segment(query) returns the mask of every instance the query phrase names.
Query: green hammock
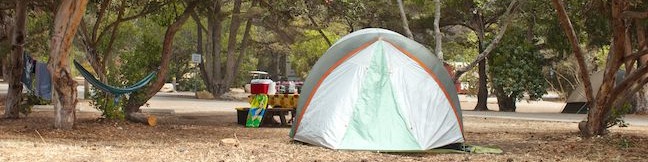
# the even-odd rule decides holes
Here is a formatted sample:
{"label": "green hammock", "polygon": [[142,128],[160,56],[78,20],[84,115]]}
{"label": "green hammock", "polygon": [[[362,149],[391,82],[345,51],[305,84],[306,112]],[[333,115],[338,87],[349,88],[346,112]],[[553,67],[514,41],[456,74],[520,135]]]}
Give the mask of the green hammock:
{"label": "green hammock", "polygon": [[80,74],[91,84],[95,87],[106,92],[110,93],[114,95],[115,95],[116,100],[120,95],[131,93],[143,87],[151,81],[156,75],[157,71],[154,71],[148,74],[146,77],[132,85],[122,88],[117,87],[108,85],[104,83],[103,83],[97,79],[88,71],[75,60],[73,62],[75,67],[79,70]]}

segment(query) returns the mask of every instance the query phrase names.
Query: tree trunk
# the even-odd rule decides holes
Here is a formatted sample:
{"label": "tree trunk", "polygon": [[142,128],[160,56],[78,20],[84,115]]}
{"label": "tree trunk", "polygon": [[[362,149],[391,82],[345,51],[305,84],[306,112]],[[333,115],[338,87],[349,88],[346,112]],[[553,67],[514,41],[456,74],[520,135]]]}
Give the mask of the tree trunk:
{"label": "tree trunk", "polygon": [[[636,94],[635,99],[634,113],[637,114],[648,114],[648,87],[645,86]],[[642,23],[644,22],[641,20],[637,20],[635,21],[637,33],[638,47],[640,51],[648,49],[648,42],[646,42],[646,39],[645,28]],[[647,65],[648,61],[648,55],[641,56],[638,62],[638,65],[641,66]]]}
{"label": "tree trunk", "polygon": [[606,130],[606,118],[611,108],[612,102],[608,102],[611,97],[618,97],[610,95],[613,90],[616,72],[617,72],[621,64],[625,46],[625,43],[630,43],[625,40],[626,34],[625,33],[626,27],[620,13],[627,8],[627,2],[618,0],[614,0],[612,3],[612,18],[613,40],[612,51],[606,64],[603,81],[596,97],[596,102],[590,110],[587,118],[586,129],[581,131],[585,137],[590,137],[598,135],[604,135]]}
{"label": "tree trunk", "polygon": [[434,0],[435,4],[435,17],[434,21],[435,41],[435,53],[439,59],[443,62],[444,58],[442,50],[442,35],[440,31],[439,25],[441,9],[441,4],[440,0]]}
{"label": "tree trunk", "polygon": [[19,118],[20,107],[20,103],[22,100],[22,92],[23,86],[21,82],[21,76],[24,70],[24,66],[23,55],[26,36],[26,30],[25,26],[26,22],[26,10],[27,2],[22,0],[17,0],[15,5],[16,9],[14,17],[14,22],[13,33],[11,38],[12,44],[12,51],[10,55],[9,66],[9,76],[7,77],[8,81],[9,87],[7,94],[5,112],[5,118]]}
{"label": "tree trunk", "polygon": [[397,0],[400,13],[401,19],[403,24],[402,25],[405,31],[407,37],[413,40],[414,40],[414,36],[409,27],[408,22],[405,11],[404,10],[404,5],[402,0]]}
{"label": "tree trunk", "polygon": [[[246,50],[248,46],[250,37],[250,32],[252,25],[252,17],[251,17],[247,19],[247,20],[241,45],[240,53],[236,61],[236,63],[234,67],[234,71],[235,71],[233,78],[237,78],[238,74],[238,71],[242,62],[245,58],[246,54]],[[251,8],[255,7],[258,3],[258,0],[253,0]]]}
{"label": "tree trunk", "polygon": [[131,114],[139,112],[141,106],[143,105],[161,89],[165,82],[169,69],[169,65],[171,61],[171,56],[173,53],[173,38],[177,32],[186,21],[196,6],[197,1],[193,1],[188,4],[184,11],[172,24],[168,26],[165,34],[163,44],[160,64],[156,79],[151,85],[147,87],[144,94],[141,98],[134,96],[130,98],[127,102],[126,106],[126,116],[128,120],[137,122],[138,120],[134,118],[129,118],[133,116]]}
{"label": "tree trunk", "polygon": [[221,1],[214,1],[214,14],[208,19],[211,19],[211,37],[212,51],[211,49],[212,55],[212,62],[211,64],[214,69],[211,74],[210,79],[211,79],[210,84],[212,84],[212,90],[210,90],[213,96],[220,96],[223,87],[222,85],[223,79],[222,75],[221,54],[221,48],[222,50],[221,43],[222,27],[223,17],[221,14]]}
{"label": "tree trunk", "polygon": [[487,106],[488,93],[487,84],[486,64],[486,60],[483,60],[479,62],[478,70],[479,78],[478,94],[477,95],[478,99],[476,107],[473,109],[476,111],[485,111],[489,110]]}
{"label": "tree trunk", "polygon": [[[478,83],[478,92],[477,96],[478,100],[476,105],[474,109],[476,111],[487,111],[489,110],[487,105],[488,93],[487,82],[486,63],[487,65],[486,59],[484,59],[479,62],[478,69],[479,82]],[[480,53],[483,53],[484,49],[485,32],[484,29],[485,28],[480,16],[478,21],[480,26],[479,27],[477,32],[478,40],[478,49]]]}
{"label": "tree trunk", "polygon": [[498,101],[499,111],[504,112],[515,112],[516,108],[515,98],[509,96],[504,92],[503,87],[498,86],[494,86],[496,96]]}
{"label": "tree trunk", "polygon": [[558,14],[558,17],[560,21],[561,26],[563,30],[567,36],[576,57],[580,72],[579,76],[584,86],[585,90],[585,95],[588,102],[594,102],[593,92],[590,81],[589,76],[590,76],[585,62],[584,53],[580,46],[579,41],[569,18],[563,4],[562,0],[552,0],[552,3]]}
{"label": "tree trunk", "polygon": [[644,115],[648,115],[648,88],[644,86],[643,89],[638,92],[635,96],[635,100],[634,113],[637,114]]}
{"label": "tree trunk", "polygon": [[52,103],[55,109],[55,118],[54,127],[61,129],[71,129],[74,124],[75,116],[75,109],[77,101],[77,97],[76,82],[73,80],[69,65],[69,57],[72,41],[77,31],[78,26],[85,12],[87,0],[62,0],[57,10],[54,22],[54,30],[50,44],[50,59],[48,63],[48,70],[50,71],[52,79],[52,86],[54,90],[52,94]]}
{"label": "tree trunk", "polygon": [[225,93],[229,91],[229,86],[230,88],[235,73],[238,73],[233,69],[235,69],[236,59],[235,54],[237,41],[238,31],[240,27],[240,16],[241,0],[235,0],[234,5],[233,12],[230,25],[230,32],[228,41],[226,61],[226,72],[223,84],[221,90],[218,94],[218,96]]}

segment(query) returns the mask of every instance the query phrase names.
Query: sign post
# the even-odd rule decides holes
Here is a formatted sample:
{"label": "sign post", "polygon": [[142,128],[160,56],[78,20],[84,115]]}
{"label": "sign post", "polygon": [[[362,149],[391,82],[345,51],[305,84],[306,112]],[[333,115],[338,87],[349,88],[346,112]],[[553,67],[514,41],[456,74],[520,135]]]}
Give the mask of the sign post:
{"label": "sign post", "polygon": [[196,76],[199,71],[198,70],[198,65],[202,62],[202,58],[201,54],[195,53],[194,52],[191,56],[191,61],[194,65],[194,70],[193,79],[192,84],[193,82],[193,91],[196,92],[197,92],[197,81],[195,76]]}

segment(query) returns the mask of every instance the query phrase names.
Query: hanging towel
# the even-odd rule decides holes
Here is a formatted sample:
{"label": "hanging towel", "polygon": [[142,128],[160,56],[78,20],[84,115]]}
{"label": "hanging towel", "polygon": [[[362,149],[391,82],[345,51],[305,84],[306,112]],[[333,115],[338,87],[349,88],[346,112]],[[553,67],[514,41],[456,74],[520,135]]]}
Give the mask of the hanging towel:
{"label": "hanging towel", "polygon": [[34,90],[33,86],[32,85],[32,81],[33,79],[32,74],[34,71],[34,66],[35,60],[34,60],[30,57],[28,53],[25,52],[23,55],[24,63],[24,68],[23,73],[21,78],[21,82],[25,85],[30,92],[33,92]]}
{"label": "hanging towel", "polygon": [[51,76],[47,68],[47,64],[38,62],[37,61],[35,69],[36,75],[36,81],[37,87],[36,85],[37,96],[41,97],[43,99],[47,100],[51,100]]}

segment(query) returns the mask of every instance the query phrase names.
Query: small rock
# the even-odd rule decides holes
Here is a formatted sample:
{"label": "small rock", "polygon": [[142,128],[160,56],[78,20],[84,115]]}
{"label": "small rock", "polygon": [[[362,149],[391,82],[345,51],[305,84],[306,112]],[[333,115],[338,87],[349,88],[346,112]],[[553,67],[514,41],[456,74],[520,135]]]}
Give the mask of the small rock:
{"label": "small rock", "polygon": [[509,162],[513,162],[514,160],[511,158],[509,158],[505,161]]}
{"label": "small rock", "polygon": [[237,147],[239,145],[239,141],[237,139],[231,138],[226,138],[221,140],[221,144],[225,146],[232,146]]}

